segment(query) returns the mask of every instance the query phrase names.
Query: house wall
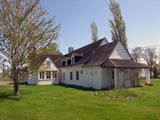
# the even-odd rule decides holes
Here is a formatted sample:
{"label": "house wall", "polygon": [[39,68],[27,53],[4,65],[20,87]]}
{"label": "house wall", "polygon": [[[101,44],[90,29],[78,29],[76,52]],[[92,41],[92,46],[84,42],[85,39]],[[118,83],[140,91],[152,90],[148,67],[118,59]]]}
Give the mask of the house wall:
{"label": "house wall", "polygon": [[38,76],[37,72],[33,72],[32,74],[29,74],[29,77],[27,81],[28,84],[37,84],[38,82]]}
{"label": "house wall", "polygon": [[[46,82],[46,81],[50,82],[52,84],[58,84],[59,82],[59,70],[58,69],[50,59],[51,58],[47,58],[40,67],[38,71],[38,80],[41,81],[42,84],[44,84],[42,82]],[[45,77],[45,79],[43,80],[39,79],[39,72],[42,71],[46,71],[44,72],[49,71],[57,71],[57,79],[53,78],[49,79],[46,78],[46,74]],[[50,63],[50,68],[47,68],[47,61],[50,61],[51,65]],[[51,82],[51,81],[52,81],[53,82]]]}
{"label": "house wall", "polygon": [[[108,88],[108,89],[114,88],[114,69],[113,68],[101,68],[102,69],[102,88]],[[112,72],[113,72],[113,73]],[[113,75],[112,75],[113,74]]]}
{"label": "house wall", "polygon": [[[63,71],[62,76],[64,77],[62,77],[64,85],[65,84],[74,85],[81,86],[89,88],[100,89],[102,88],[102,72],[101,67],[87,67],[83,68],[82,66],[76,65],[78,66],[74,66],[63,68],[61,68],[61,71]],[[76,80],[76,71],[79,71],[79,80]],[[73,80],[70,80],[70,72],[72,72],[73,76]]]}
{"label": "house wall", "polygon": [[131,59],[131,57],[121,42],[119,42],[116,46],[110,57],[110,59]]}
{"label": "house wall", "polygon": [[115,68],[115,71],[114,69],[116,76],[114,82],[115,80],[115,88],[125,88],[123,87],[127,88],[139,85],[138,77],[138,73],[137,69],[127,69],[119,68]]}
{"label": "house wall", "polygon": [[[50,59],[51,58],[46,58],[46,59],[43,63],[39,68],[38,71],[35,72],[29,75],[29,79],[27,81],[28,84],[58,84],[59,82],[58,73],[59,75],[58,71],[59,73],[58,69]],[[50,71],[57,71],[57,79],[52,79],[54,78],[50,79],[47,79],[45,74],[44,78],[45,77],[44,79],[40,79],[39,74],[40,71],[45,71],[43,72]],[[47,61],[50,61],[51,65],[50,63],[50,68],[47,68],[47,64],[46,66]]]}

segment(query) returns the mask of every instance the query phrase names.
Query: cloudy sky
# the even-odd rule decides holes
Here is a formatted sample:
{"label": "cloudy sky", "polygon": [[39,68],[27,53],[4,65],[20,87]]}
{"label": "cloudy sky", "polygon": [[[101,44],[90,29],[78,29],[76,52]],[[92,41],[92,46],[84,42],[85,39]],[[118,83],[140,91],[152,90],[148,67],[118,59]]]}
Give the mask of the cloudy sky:
{"label": "cloudy sky", "polygon": [[[75,49],[92,42],[91,40],[90,25],[92,21],[96,21],[99,31],[99,38],[106,37],[110,42],[111,40],[110,28],[109,25],[108,20],[112,18],[111,14],[108,7],[108,0],[41,0],[41,6],[46,9],[47,9],[49,14],[48,17],[56,17],[57,24],[61,24],[62,26],[60,33],[59,39],[60,49],[63,53],[67,53],[68,49],[69,46],[73,46]],[[147,46],[157,45],[159,48],[160,40],[160,0],[119,0],[120,6],[121,4],[122,14],[123,16],[126,24],[127,30],[127,34],[129,47],[130,49],[138,46],[142,47]]]}

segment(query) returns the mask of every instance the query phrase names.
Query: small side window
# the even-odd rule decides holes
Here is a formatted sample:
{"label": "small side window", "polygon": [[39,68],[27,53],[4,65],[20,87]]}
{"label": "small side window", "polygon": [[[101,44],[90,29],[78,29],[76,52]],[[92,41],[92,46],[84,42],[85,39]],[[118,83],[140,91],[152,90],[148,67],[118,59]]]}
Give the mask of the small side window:
{"label": "small side window", "polygon": [[74,73],[70,72],[70,80],[73,80],[73,74]]}
{"label": "small side window", "polygon": [[49,61],[47,61],[46,64],[47,65],[47,69],[50,69],[51,62]]}
{"label": "small side window", "polygon": [[81,70],[81,74],[83,74],[83,70]]}
{"label": "small side window", "polygon": [[79,71],[76,71],[76,80],[79,80]]}
{"label": "small side window", "polygon": [[63,78],[65,81],[65,72],[63,72]]}

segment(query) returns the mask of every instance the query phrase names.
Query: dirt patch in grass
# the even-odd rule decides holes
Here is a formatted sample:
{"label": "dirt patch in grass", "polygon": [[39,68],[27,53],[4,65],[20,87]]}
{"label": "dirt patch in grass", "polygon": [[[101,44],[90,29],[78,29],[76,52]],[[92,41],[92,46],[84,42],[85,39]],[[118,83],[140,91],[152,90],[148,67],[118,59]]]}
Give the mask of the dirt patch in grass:
{"label": "dirt patch in grass", "polygon": [[0,81],[0,86],[11,85],[12,83],[8,81]]}
{"label": "dirt patch in grass", "polygon": [[93,94],[94,95],[102,97],[106,99],[117,100],[133,101],[138,100],[140,97],[141,99],[141,96],[133,91],[132,91],[128,89],[120,89],[116,90],[104,91],[98,91]]}

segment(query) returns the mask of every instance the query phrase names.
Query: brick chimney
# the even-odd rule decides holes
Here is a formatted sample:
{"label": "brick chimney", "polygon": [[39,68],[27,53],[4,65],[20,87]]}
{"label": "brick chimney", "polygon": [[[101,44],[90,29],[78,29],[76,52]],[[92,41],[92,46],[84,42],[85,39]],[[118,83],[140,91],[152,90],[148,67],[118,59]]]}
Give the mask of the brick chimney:
{"label": "brick chimney", "polygon": [[75,50],[74,49],[73,47],[69,47],[68,50],[69,54],[70,53]]}

